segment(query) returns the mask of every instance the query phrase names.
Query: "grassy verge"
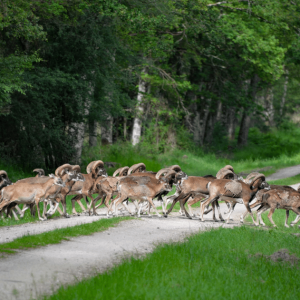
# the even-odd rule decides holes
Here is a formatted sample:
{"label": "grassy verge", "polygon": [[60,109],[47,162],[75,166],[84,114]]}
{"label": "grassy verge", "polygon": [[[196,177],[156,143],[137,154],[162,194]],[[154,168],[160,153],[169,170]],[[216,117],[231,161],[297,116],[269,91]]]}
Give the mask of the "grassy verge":
{"label": "grassy verge", "polygon": [[[298,227],[299,223],[293,227],[287,228],[284,225],[286,213],[286,211],[281,209],[277,209],[272,216],[273,220],[277,226],[274,230],[287,233],[299,233],[300,231]],[[262,214],[262,218],[266,226],[273,227],[267,216],[268,216],[269,211],[266,212]],[[290,211],[288,222],[288,224],[295,220],[296,216],[295,212]],[[250,216],[248,216],[246,220],[248,222],[252,224],[252,220]]]}
{"label": "grassy verge", "polygon": [[143,162],[146,164],[147,170],[157,171],[161,168],[175,164],[180,165],[183,171],[185,171],[188,175],[201,176],[210,174],[214,175],[223,167],[228,164],[232,165],[237,173],[244,172],[249,172],[253,170],[258,170],[267,176],[277,171],[278,169],[299,164],[300,158],[300,153],[294,153],[291,155],[283,154],[273,157],[256,157],[250,156],[246,150],[242,150],[245,155],[243,156],[239,155],[238,158],[229,158],[217,156],[216,154],[210,153],[193,153],[186,150],[175,149],[171,152],[154,154],[144,152],[128,144],[122,144],[122,143],[100,148],[96,147],[92,148],[85,147],[83,151],[83,164],[86,165],[91,161],[99,158],[99,151],[101,150],[100,158],[104,161],[116,162],[118,165],[114,168],[107,169],[110,176],[118,166],[130,166],[136,163]]}
{"label": "grassy verge", "polygon": [[35,248],[44,246],[52,244],[57,244],[64,240],[68,240],[73,237],[81,236],[85,235],[89,235],[93,233],[103,231],[110,227],[114,226],[122,221],[133,219],[129,217],[119,217],[121,218],[103,219],[99,220],[91,223],[79,225],[72,227],[63,228],[40,234],[24,236],[20,238],[18,238],[11,242],[3,244],[0,244],[0,253],[15,253],[19,249],[24,249]]}
{"label": "grassy verge", "polygon": [[241,227],[242,228],[212,230],[192,236],[186,242],[179,244],[171,244],[158,247],[154,252],[141,260],[132,258],[109,271],[71,286],[60,288],[53,296],[43,298],[52,300],[65,299],[189,299],[294,299],[300,291],[298,281],[300,270],[297,266],[293,266],[288,262],[274,262],[263,256],[254,254],[260,253],[264,255],[269,255],[281,249],[285,248],[300,257],[300,239],[296,236],[275,231],[258,230],[253,228]]}

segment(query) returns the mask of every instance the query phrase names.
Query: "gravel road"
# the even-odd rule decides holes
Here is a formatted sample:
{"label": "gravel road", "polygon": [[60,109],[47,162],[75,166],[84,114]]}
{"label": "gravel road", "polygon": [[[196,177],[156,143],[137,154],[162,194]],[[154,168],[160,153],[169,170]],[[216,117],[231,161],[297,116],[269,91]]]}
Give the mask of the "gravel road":
{"label": "gravel road", "polygon": [[266,180],[269,181],[273,180],[282,179],[295,176],[299,174],[300,174],[300,165],[298,165],[294,166],[285,168],[279,170],[273,174],[267,177]]}
{"label": "gravel road", "polygon": [[[211,214],[207,214],[205,223],[195,218],[192,220],[179,216],[179,213],[173,213],[167,218],[150,217],[145,216],[139,220],[125,221],[116,226],[105,231],[88,236],[77,237],[59,244],[32,250],[21,250],[18,254],[9,256],[0,260],[0,295],[5,299],[27,299],[34,298],[39,295],[52,293],[56,289],[63,284],[69,284],[88,276],[101,272],[120,262],[122,258],[137,254],[141,255],[152,251],[155,246],[162,243],[181,241],[188,235],[201,231],[222,226],[230,228],[234,226],[239,226],[238,218],[244,210],[243,205],[238,205],[233,215],[234,221],[227,225],[222,222],[211,222]],[[45,230],[43,222],[27,225],[26,230],[30,233]],[[48,221],[50,226],[62,227],[66,224],[64,219]],[[10,236],[6,232],[13,231],[15,236],[19,235],[18,230],[0,228],[0,236]],[[221,205],[222,214],[226,205]],[[82,217],[77,217],[81,222],[83,221]],[[18,227],[20,232],[23,225]],[[67,222],[74,222],[70,218]]]}

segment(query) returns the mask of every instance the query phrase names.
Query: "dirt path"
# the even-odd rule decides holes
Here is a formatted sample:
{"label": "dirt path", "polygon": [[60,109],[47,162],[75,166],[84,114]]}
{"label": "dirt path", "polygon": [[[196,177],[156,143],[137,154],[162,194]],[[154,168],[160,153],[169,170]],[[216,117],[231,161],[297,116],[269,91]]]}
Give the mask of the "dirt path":
{"label": "dirt path", "polygon": [[[139,220],[126,221],[121,223],[117,227],[111,228],[106,231],[87,236],[75,238],[57,245],[52,245],[38,249],[21,251],[18,254],[10,256],[0,260],[0,295],[6,299],[29,299],[45,293],[51,293],[56,289],[63,284],[75,282],[85,277],[101,272],[119,262],[123,258],[133,254],[137,254],[141,255],[152,251],[157,244],[175,241],[180,241],[185,237],[200,230],[205,230],[222,226],[231,228],[234,226],[239,226],[238,218],[244,210],[243,205],[238,205],[233,216],[235,220],[228,225],[221,222],[213,222],[209,221],[201,222],[197,219],[190,220],[184,217],[180,217],[178,213],[174,213],[169,218],[149,218],[146,216]],[[207,215],[206,219],[211,221],[211,215]],[[222,213],[224,213],[225,205],[222,205]],[[38,227],[40,223],[30,224]]]}
{"label": "dirt path", "polygon": [[294,166],[285,168],[279,170],[273,174],[267,177],[266,180],[269,181],[273,180],[282,179],[295,176],[299,174],[300,174],[300,165],[298,165]]}

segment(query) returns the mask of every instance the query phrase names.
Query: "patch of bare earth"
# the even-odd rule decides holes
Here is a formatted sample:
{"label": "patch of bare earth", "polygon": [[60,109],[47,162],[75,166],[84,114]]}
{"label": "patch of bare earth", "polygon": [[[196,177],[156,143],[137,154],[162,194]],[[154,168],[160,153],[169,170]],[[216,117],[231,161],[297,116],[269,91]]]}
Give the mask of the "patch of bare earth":
{"label": "patch of bare earth", "polygon": [[288,249],[280,249],[272,254],[272,255],[267,256],[260,253],[257,253],[251,257],[257,257],[255,258],[264,257],[275,262],[289,262],[292,266],[297,265],[300,259],[296,256],[294,254],[290,254]]}

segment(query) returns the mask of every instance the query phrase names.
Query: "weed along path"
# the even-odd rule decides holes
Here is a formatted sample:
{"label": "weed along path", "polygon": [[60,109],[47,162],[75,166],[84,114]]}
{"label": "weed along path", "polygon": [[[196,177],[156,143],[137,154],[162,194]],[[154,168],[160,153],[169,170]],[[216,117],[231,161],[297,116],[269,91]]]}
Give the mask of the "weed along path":
{"label": "weed along path", "polygon": [[[201,222],[197,219],[190,220],[186,218],[180,217],[178,213],[174,213],[167,218],[159,218],[155,216],[151,218],[146,216],[140,219],[121,222],[120,224],[105,231],[86,236],[72,238],[68,241],[31,250],[18,250],[18,254],[8,255],[0,259],[0,294],[3,299],[28,299],[35,298],[44,294],[50,294],[63,284],[72,283],[105,270],[120,262],[124,258],[133,255],[142,255],[151,252],[157,244],[183,240],[187,236],[197,232],[221,226],[231,228],[235,226],[239,226],[238,218],[244,209],[240,204],[235,214],[235,220],[227,225],[222,222],[210,222],[211,215],[206,217],[207,222]],[[225,208],[222,203],[222,212]],[[36,227],[41,223],[35,223]]]}

